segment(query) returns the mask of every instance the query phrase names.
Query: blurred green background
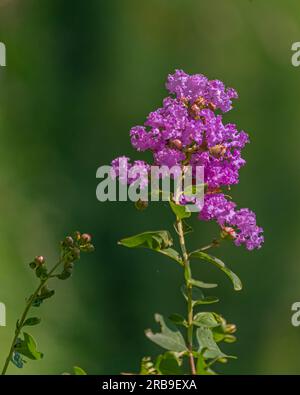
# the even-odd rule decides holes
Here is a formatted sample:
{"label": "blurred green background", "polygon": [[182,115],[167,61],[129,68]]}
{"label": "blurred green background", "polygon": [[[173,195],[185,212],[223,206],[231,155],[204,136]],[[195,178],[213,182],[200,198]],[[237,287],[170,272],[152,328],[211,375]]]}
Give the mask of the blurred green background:
{"label": "blurred green background", "polygon": [[[225,118],[250,133],[252,144],[247,146],[244,155],[248,162],[241,172],[240,185],[233,188],[232,194],[239,207],[249,207],[257,213],[258,223],[265,228],[265,247],[253,253],[229,244],[215,252],[243,279],[244,289],[239,293],[234,292],[228,279],[203,263],[196,265],[194,271],[205,281],[219,281],[218,295],[222,302],[214,308],[238,326],[238,342],[224,349],[240,358],[218,368],[220,372],[244,374],[281,373],[300,374],[300,329],[291,325],[291,304],[300,300],[299,219],[299,112],[300,69],[291,65],[291,44],[300,40],[300,5],[298,0],[210,0],[114,0],[108,1],[0,0],[0,40],[7,46],[7,67],[0,68],[0,299],[7,307],[7,327],[0,329],[0,358],[2,363],[7,352],[15,322],[24,305],[24,300],[36,282],[26,264],[36,255],[43,254],[51,261],[56,258],[58,241],[71,231],[78,229],[92,233],[97,251],[79,261],[72,280],[55,284],[57,296],[43,305],[39,312],[43,320],[41,326],[31,329],[46,357],[40,362],[29,362],[22,371],[10,366],[11,374],[59,374],[78,364],[92,374],[103,374],[138,371],[141,356],[155,354],[161,350],[144,337],[144,328],[155,328],[153,313],[159,312],[167,316],[173,312],[185,313],[185,306],[179,290],[183,276],[177,265],[148,251],[130,250],[117,246],[117,239],[149,229],[172,228],[172,214],[165,208],[155,203],[143,213],[137,212],[131,203],[99,203],[96,199],[96,169],[122,153],[138,159],[130,145],[128,133],[131,126],[142,123],[148,113],[160,105],[166,93],[164,86],[167,74],[180,67],[189,73],[203,73],[212,79],[217,78],[239,90],[240,100]],[[215,224],[202,224],[194,220],[195,231],[189,238],[190,249],[207,244],[218,230]]]}

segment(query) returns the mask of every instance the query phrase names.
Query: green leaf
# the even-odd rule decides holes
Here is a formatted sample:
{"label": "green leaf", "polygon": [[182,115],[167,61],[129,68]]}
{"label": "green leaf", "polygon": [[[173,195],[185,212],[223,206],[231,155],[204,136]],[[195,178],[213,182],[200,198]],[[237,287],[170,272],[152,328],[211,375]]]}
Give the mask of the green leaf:
{"label": "green leaf", "polygon": [[165,375],[182,375],[183,373],[181,366],[182,366],[182,357],[181,359],[177,352],[167,352],[163,354],[158,356],[156,360],[155,367],[159,372],[160,374]]}
{"label": "green leaf", "polygon": [[235,290],[238,291],[242,289],[242,285],[241,281],[238,276],[227,267],[224,262],[223,262],[219,259],[213,256],[198,250],[199,251],[195,251],[190,254],[190,258],[194,258],[204,260],[214,265],[224,272],[230,279],[232,282]]}
{"label": "green leaf", "polygon": [[175,203],[170,200],[169,202],[172,210],[178,219],[179,217],[180,221],[181,219],[188,218],[191,216],[191,212],[187,211],[185,206],[179,205]]}
{"label": "green leaf", "polygon": [[163,230],[161,231],[152,231],[146,232],[120,240],[118,244],[122,245],[129,248],[146,248],[160,253],[169,257],[177,262],[181,265],[183,265],[182,259],[179,253],[175,249],[170,248],[173,244],[172,237],[168,231]]}
{"label": "green leaf", "polygon": [[24,332],[23,334],[24,340],[20,338],[18,340],[15,346],[15,351],[21,354],[30,359],[34,360],[38,360],[42,358],[43,354],[42,353],[37,351],[37,347],[36,343],[34,339],[31,335]]}
{"label": "green leaf", "polygon": [[195,301],[193,301],[193,306],[195,306],[205,304],[211,304],[219,302],[219,299],[217,297],[211,296],[203,296],[203,298]]}
{"label": "green leaf", "polygon": [[33,317],[26,319],[23,325],[23,327],[26,326],[33,326],[38,325],[41,321],[41,319],[37,317]]}
{"label": "green leaf", "polygon": [[202,375],[215,375],[215,371],[214,373],[208,366],[205,360],[202,355],[200,355],[197,360],[196,368],[197,374]]}
{"label": "green leaf", "polygon": [[183,265],[183,263],[182,259],[180,255],[177,251],[172,248],[168,248],[160,250],[155,250],[158,252],[169,257],[170,258],[179,263],[182,265]]}
{"label": "green leaf", "polygon": [[32,305],[34,307],[38,307],[42,304],[44,300],[51,298],[55,293],[56,292],[45,287],[41,290],[41,293],[33,300]]}
{"label": "green leaf", "polygon": [[[207,296],[206,298],[200,288],[193,287],[192,292],[192,300],[193,306],[195,306],[203,304],[209,304],[216,303],[220,300],[219,299],[213,296]],[[188,301],[187,294],[187,289],[185,284],[181,287],[181,291],[186,301],[187,299]]]}
{"label": "green leaf", "polygon": [[204,282],[197,280],[194,279],[190,279],[189,281],[191,285],[195,286],[199,288],[214,288],[218,286],[217,284],[204,283]]}
{"label": "green leaf", "polygon": [[233,356],[229,356],[223,353],[218,346],[214,339],[213,333],[211,329],[205,326],[202,326],[197,329],[196,334],[197,339],[199,346],[198,352],[202,354],[204,358],[209,359],[218,360],[222,358],[237,358]]}
{"label": "green leaf", "polygon": [[171,321],[176,325],[180,325],[186,327],[187,327],[187,322],[184,317],[179,314],[173,313],[175,314],[172,314],[168,317],[170,321]]}
{"label": "green leaf", "polygon": [[74,366],[73,369],[75,375],[87,375],[87,373],[81,368],[77,366]]}
{"label": "green leaf", "polygon": [[187,349],[184,339],[181,333],[177,330],[173,330],[169,329],[166,325],[163,317],[159,314],[155,314],[155,320],[160,324],[161,328],[161,333],[154,333],[149,329],[145,331],[146,336],[152,341],[157,344],[161,347],[167,349],[168,351],[172,351],[179,352],[186,351]]}
{"label": "green leaf", "polygon": [[118,244],[125,246],[129,248],[135,248],[139,247],[152,249],[155,250],[160,249],[164,249],[172,246],[173,242],[172,238],[169,232],[164,230],[159,231],[149,231],[120,240]]}
{"label": "green leaf", "polygon": [[203,354],[204,358],[209,359],[216,359],[225,357],[226,355],[220,350],[213,337],[213,333],[212,333],[211,329],[205,326],[200,326],[196,331],[196,335],[199,346],[199,350],[198,351]]}
{"label": "green leaf", "polygon": [[205,326],[209,328],[213,328],[218,326],[220,325],[220,321],[217,314],[210,312],[202,312],[198,313],[194,316],[193,321],[194,325],[199,326]]}

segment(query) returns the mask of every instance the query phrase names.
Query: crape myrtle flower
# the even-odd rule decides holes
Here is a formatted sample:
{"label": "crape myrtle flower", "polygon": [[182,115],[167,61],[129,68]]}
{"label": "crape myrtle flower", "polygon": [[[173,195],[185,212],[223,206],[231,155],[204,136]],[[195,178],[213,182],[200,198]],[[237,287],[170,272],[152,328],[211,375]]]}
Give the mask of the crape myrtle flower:
{"label": "crape myrtle flower", "polygon": [[210,220],[216,220],[221,227],[224,235],[229,235],[237,246],[244,244],[249,251],[260,247],[264,240],[262,235],[263,229],[256,225],[256,216],[252,211],[246,208],[235,210],[236,204],[233,202],[226,199],[223,193],[217,193],[215,194],[206,194],[204,201],[204,206],[200,214],[200,219],[207,221]]}
{"label": "crape myrtle flower", "polygon": [[174,93],[179,98],[184,98],[194,103],[196,102],[199,97],[203,98],[206,102],[211,103],[217,108],[221,109],[224,113],[228,111],[232,108],[232,99],[237,99],[238,97],[237,92],[232,88],[226,88],[222,82],[218,80],[213,80],[209,81],[203,74],[187,75],[183,70],[176,70],[174,74],[168,76],[168,78],[166,86],[170,93]]}
{"label": "crape myrtle flower", "polygon": [[[202,74],[190,75],[181,70],[176,70],[174,74],[170,74],[167,79],[166,87],[170,95],[163,100],[162,106],[149,114],[144,124],[133,127],[130,131],[131,144],[139,152],[150,151],[154,157],[151,165],[172,167],[177,166],[191,166],[194,175],[198,166],[204,166],[204,180],[206,187],[204,205],[199,217],[202,221],[215,220],[226,234],[223,228],[230,228],[234,230],[229,232],[236,245],[244,244],[249,250],[260,247],[263,241],[262,230],[256,224],[255,214],[247,209],[236,210],[236,204],[227,200],[222,192],[222,188],[229,188],[239,182],[239,172],[246,162],[242,156],[242,150],[249,141],[248,133],[238,130],[235,124],[223,122],[222,112],[227,112],[232,109],[232,101],[239,97],[234,89],[226,87],[220,80],[210,80]],[[149,185],[150,164],[143,161],[136,161],[131,163],[128,157],[123,156],[114,160],[112,164],[114,176],[119,177],[120,182],[131,184],[139,180],[141,189]],[[189,199],[183,196],[180,201],[181,205],[188,204]],[[125,170],[129,171],[128,177]],[[134,173],[130,172],[134,167]]]}

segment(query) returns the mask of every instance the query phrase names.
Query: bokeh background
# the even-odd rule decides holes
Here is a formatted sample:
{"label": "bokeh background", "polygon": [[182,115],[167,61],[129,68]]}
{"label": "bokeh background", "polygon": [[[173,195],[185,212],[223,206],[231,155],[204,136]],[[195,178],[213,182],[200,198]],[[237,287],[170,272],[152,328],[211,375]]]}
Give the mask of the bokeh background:
{"label": "bokeh background", "polygon": [[[265,228],[265,245],[262,250],[250,253],[229,243],[216,252],[243,279],[244,289],[239,293],[234,292],[228,279],[203,263],[194,267],[197,275],[207,281],[218,281],[221,303],[214,308],[238,326],[238,342],[225,348],[240,359],[218,368],[220,372],[229,374],[300,373],[300,329],[291,325],[291,304],[300,300],[299,155],[299,112],[300,69],[291,65],[291,44],[300,40],[300,5],[298,0],[210,0],[113,0],[109,1],[1,0],[0,5],[0,40],[7,46],[7,66],[0,69],[0,299],[7,306],[7,327],[0,329],[0,361],[5,359],[15,322],[24,305],[24,300],[36,283],[27,264],[36,254],[44,254],[50,262],[57,257],[59,240],[75,229],[92,233],[97,251],[79,261],[72,280],[55,284],[57,295],[38,310],[43,323],[30,331],[37,337],[39,349],[46,354],[40,362],[30,361],[21,371],[11,365],[9,372],[13,374],[60,374],[79,364],[91,374],[103,374],[138,371],[141,356],[157,354],[161,350],[144,337],[144,328],[155,328],[153,313],[159,312],[167,316],[173,312],[184,313],[185,306],[179,290],[182,274],[177,265],[148,251],[130,250],[117,246],[117,239],[149,229],[172,228],[172,214],[161,205],[154,204],[143,213],[137,212],[131,203],[99,203],[96,199],[96,169],[122,153],[138,159],[130,145],[128,133],[131,126],[142,123],[149,112],[159,106],[166,93],[164,86],[167,74],[180,67],[189,73],[201,72],[212,78],[221,79],[238,90],[240,99],[224,118],[250,133],[252,144],[248,145],[244,154],[248,162],[241,172],[240,185],[233,188],[232,194],[239,207],[249,207],[257,213],[258,223]],[[202,224],[194,219],[195,232],[189,238],[190,248],[196,248],[209,242],[216,233],[216,224]]]}

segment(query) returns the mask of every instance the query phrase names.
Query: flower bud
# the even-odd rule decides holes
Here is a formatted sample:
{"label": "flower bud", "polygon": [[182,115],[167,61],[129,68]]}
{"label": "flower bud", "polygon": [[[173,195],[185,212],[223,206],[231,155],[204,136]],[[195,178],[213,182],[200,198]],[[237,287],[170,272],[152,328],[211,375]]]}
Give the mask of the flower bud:
{"label": "flower bud", "polygon": [[235,239],[237,235],[235,230],[233,229],[235,228],[229,227],[223,227],[221,233],[221,238],[225,239],[227,238],[231,239]]}
{"label": "flower bud", "polygon": [[236,337],[232,335],[226,335],[224,338],[224,342],[229,343],[234,343],[236,341]]}
{"label": "flower bud", "polygon": [[139,199],[139,200],[135,202],[135,206],[137,210],[141,211],[145,210],[148,206],[149,204],[147,203],[149,202],[141,199]]}
{"label": "flower bud", "polygon": [[91,244],[88,244],[85,248],[85,250],[83,251],[88,252],[94,252],[95,251],[95,247]]}
{"label": "flower bud", "polygon": [[171,147],[177,148],[177,149],[181,150],[183,146],[182,142],[180,141],[182,140],[176,139],[172,140],[170,140],[170,143]]}
{"label": "flower bud", "polygon": [[90,243],[92,239],[91,235],[90,235],[86,233],[85,233],[81,235],[81,241],[85,243],[85,244]]}
{"label": "flower bud", "polygon": [[36,256],[34,261],[37,266],[40,266],[44,264],[45,262],[45,258],[42,256]]}
{"label": "flower bud", "polygon": [[68,272],[72,272],[72,271],[74,267],[74,263],[72,262],[67,262],[64,267],[64,270]]}
{"label": "flower bud", "polygon": [[72,237],[71,236],[67,236],[64,241],[64,244],[67,246],[72,246],[74,243],[74,241]]}
{"label": "flower bud", "polygon": [[208,108],[213,111],[217,110],[216,109],[216,105],[214,103],[210,102],[209,104],[208,102]]}
{"label": "flower bud", "polygon": [[75,249],[74,247],[71,251],[71,262],[72,262],[80,258],[80,249],[75,247]]}
{"label": "flower bud", "polygon": [[190,115],[196,119],[198,119],[200,110],[202,109],[198,107],[198,105],[194,103],[190,108]]}
{"label": "flower bud", "polygon": [[73,234],[74,239],[76,242],[80,240],[81,236],[81,233],[78,231],[74,232],[74,236]]}
{"label": "flower bud", "polygon": [[205,107],[207,102],[206,103],[206,99],[204,97],[200,96],[195,100],[194,104],[195,103],[198,107],[199,109],[200,107],[200,109]]}
{"label": "flower bud", "polygon": [[223,145],[219,144],[209,148],[209,153],[215,157],[221,157],[225,155],[226,151],[227,148]]}
{"label": "flower bud", "polygon": [[218,361],[218,362],[223,363],[227,363],[228,359],[224,357],[223,358],[219,358]]}
{"label": "flower bud", "polygon": [[235,324],[227,324],[225,328],[226,333],[232,334],[236,332],[237,328]]}
{"label": "flower bud", "polygon": [[183,97],[180,99],[184,106],[188,107],[189,102],[187,98]]}

